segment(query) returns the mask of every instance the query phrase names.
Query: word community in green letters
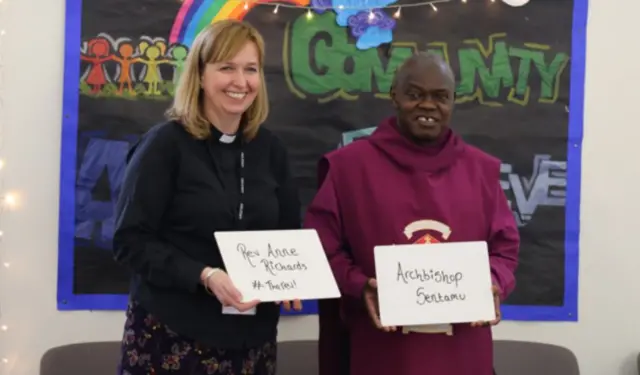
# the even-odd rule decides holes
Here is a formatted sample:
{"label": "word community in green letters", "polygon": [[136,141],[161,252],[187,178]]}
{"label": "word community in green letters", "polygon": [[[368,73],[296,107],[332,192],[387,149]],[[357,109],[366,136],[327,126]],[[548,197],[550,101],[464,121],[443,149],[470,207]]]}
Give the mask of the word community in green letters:
{"label": "word community in green letters", "polygon": [[[321,103],[337,100],[356,100],[364,93],[379,98],[387,98],[394,72],[401,63],[417,51],[425,50],[440,54],[449,63],[457,62],[456,104],[475,101],[483,105],[499,107],[508,102],[523,106],[535,101],[542,103],[554,103],[558,100],[559,82],[570,58],[566,53],[552,51],[551,46],[537,43],[525,43],[521,45],[510,45],[506,33],[491,34],[483,40],[479,39],[469,39],[456,43],[455,49],[450,43],[439,41],[420,43],[413,41],[392,41],[386,56],[381,49],[358,50],[348,37],[348,31],[335,23],[335,14],[328,12],[309,20],[303,15],[287,26],[283,43],[283,65],[289,90],[300,99],[314,98]],[[538,88],[536,98],[531,95],[531,86]]]}

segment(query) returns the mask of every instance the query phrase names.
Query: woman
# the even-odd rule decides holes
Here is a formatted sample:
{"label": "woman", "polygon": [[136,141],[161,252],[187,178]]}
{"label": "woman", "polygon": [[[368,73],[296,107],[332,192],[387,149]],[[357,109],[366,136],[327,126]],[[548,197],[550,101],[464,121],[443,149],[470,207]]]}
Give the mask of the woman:
{"label": "woman", "polygon": [[[462,141],[448,126],[453,107],[455,82],[451,68],[436,54],[418,54],[406,61],[396,74],[390,93],[396,116],[383,121],[371,136],[329,154],[321,160],[319,171],[321,185],[307,212],[305,225],[318,231],[343,297],[340,301],[322,301],[320,308],[320,361],[322,375],[362,375],[379,374],[410,375],[492,375],[492,342],[491,327],[500,321],[499,304],[514,289],[519,237],[515,221],[499,183],[500,161]],[[491,322],[434,326],[382,327],[378,311],[373,250],[376,245],[444,242],[487,241],[496,307],[496,319]],[[428,227],[411,233],[404,229],[421,220],[439,221],[451,228],[450,236]],[[340,346],[349,341],[347,349]]]}
{"label": "woman", "polygon": [[[245,23],[234,21],[222,21],[211,25],[199,34],[191,48],[166,122],[152,128],[131,151],[117,207],[117,221],[114,242],[115,259],[132,271],[133,277],[122,348],[122,357],[119,373],[123,375],[174,374],[244,374],[275,375],[277,326],[279,318],[279,305],[272,303],[242,302],[242,297],[225,272],[222,259],[213,237],[215,231],[294,229],[300,227],[300,205],[289,168],[286,148],[273,134],[260,126],[268,115],[268,102],[263,73],[265,43],[257,30]],[[301,309],[300,301],[294,301],[294,308]]]}

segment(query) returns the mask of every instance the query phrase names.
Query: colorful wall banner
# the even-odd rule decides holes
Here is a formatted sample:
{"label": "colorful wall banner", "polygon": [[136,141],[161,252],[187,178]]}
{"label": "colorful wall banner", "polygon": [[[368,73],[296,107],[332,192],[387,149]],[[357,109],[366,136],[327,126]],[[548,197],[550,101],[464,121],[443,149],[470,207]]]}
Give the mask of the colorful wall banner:
{"label": "colorful wall banner", "polygon": [[[266,125],[281,137],[288,146],[305,210],[316,190],[316,161],[325,153],[370,133],[381,119],[393,113],[388,93],[395,68],[415,51],[431,51],[442,55],[453,66],[457,79],[453,126],[467,141],[502,159],[502,184],[520,229],[522,242],[516,289],[503,308],[505,320],[574,321],[578,319],[577,302],[579,247],[579,215],[587,0],[533,1],[516,8],[500,1],[468,0],[409,7],[410,1],[292,0],[287,2],[223,0],[191,0],[146,3],[121,0],[87,1],[67,0],[59,234],[58,308],[62,310],[122,310],[126,307],[129,282],[128,272],[113,261],[111,249],[114,226],[114,207],[123,176],[125,154],[142,133],[163,119],[193,39],[204,26],[221,19],[244,19],[262,31],[267,45],[265,72],[272,110]],[[316,304],[309,301],[301,314],[315,314]],[[360,4],[371,9],[352,9]]]}

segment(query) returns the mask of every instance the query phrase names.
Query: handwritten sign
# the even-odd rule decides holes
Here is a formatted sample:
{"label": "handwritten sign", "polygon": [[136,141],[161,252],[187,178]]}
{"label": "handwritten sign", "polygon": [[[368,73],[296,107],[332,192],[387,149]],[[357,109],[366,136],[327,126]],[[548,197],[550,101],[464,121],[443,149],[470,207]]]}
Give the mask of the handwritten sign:
{"label": "handwritten sign", "polygon": [[400,326],[457,323],[494,320],[495,316],[487,242],[454,242],[448,243],[409,245],[379,246],[374,249],[376,276],[378,287],[381,321],[384,326]]}
{"label": "handwritten sign", "polygon": [[263,302],[275,301],[337,298],[341,296],[316,230],[304,229],[297,230],[218,232],[214,233],[228,274],[243,296],[244,301],[257,299]]}

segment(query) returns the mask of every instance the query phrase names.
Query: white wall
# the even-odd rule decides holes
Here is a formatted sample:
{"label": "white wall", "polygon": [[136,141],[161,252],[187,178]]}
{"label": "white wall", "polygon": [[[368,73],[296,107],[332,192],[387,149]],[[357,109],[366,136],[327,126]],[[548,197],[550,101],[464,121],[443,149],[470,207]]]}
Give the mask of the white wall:
{"label": "white wall", "polygon": [[[5,78],[2,95],[5,105],[3,136],[7,166],[2,172],[6,189],[20,192],[20,209],[1,217],[5,238],[0,247],[0,260],[12,262],[9,269],[0,268],[0,323],[10,326],[7,332],[0,331],[0,357],[7,356],[10,362],[0,368],[1,375],[37,375],[40,356],[50,347],[73,342],[108,340],[120,340],[123,320],[123,313],[89,312],[60,313],[56,308],[57,236],[64,26],[65,0],[0,0],[0,28],[7,29],[4,42]],[[640,201],[635,183],[640,181],[640,170],[637,166],[640,132],[636,115],[640,70],[633,56],[637,42],[632,28],[636,25],[640,3],[627,0],[591,1],[589,21],[585,133],[583,158],[582,219],[580,282],[580,323],[503,323],[496,330],[496,337],[556,343],[570,347],[577,355],[584,375],[635,375],[634,357],[640,350],[640,252],[636,245],[637,223],[636,213],[640,211]],[[314,317],[285,318],[281,325],[281,340],[316,338],[317,325]]]}

